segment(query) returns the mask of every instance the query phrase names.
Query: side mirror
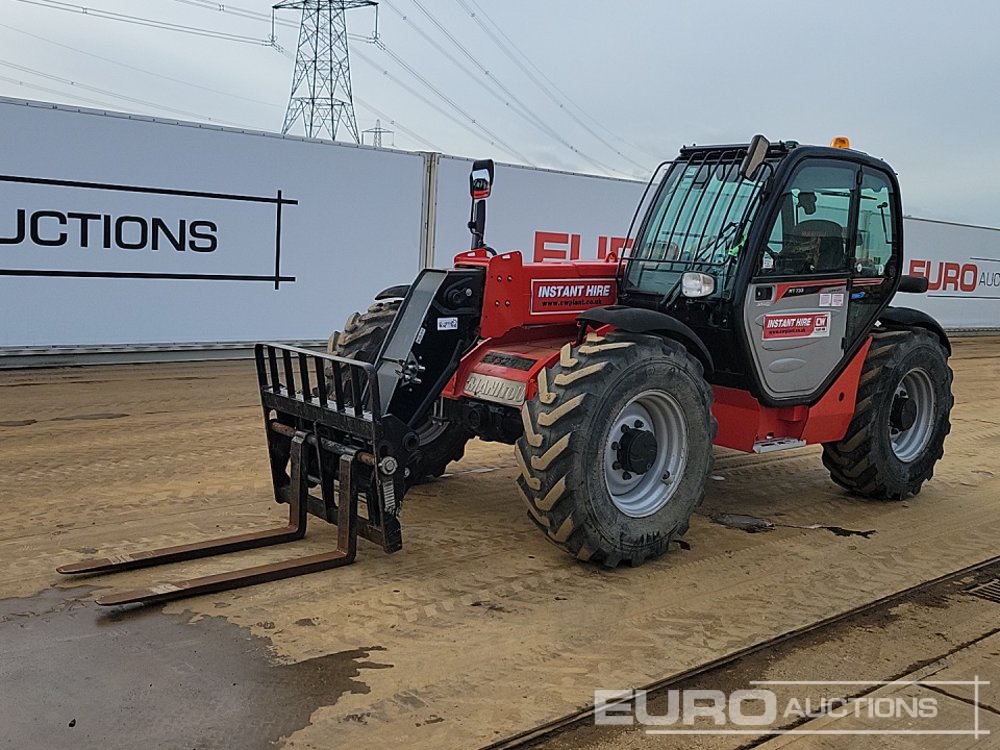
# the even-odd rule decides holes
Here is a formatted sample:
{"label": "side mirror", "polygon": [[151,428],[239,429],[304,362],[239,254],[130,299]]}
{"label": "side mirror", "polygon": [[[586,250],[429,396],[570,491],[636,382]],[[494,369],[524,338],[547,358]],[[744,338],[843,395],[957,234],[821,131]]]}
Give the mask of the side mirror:
{"label": "side mirror", "polygon": [[910,275],[903,275],[898,286],[897,291],[903,293],[926,293],[929,287],[929,281],[926,277]]}
{"label": "side mirror", "polygon": [[488,198],[490,194],[494,177],[494,163],[492,159],[474,161],[470,177],[470,192],[473,200],[479,200]]}
{"label": "side mirror", "polygon": [[758,170],[765,160],[770,144],[765,136],[757,134],[752,139],[748,148],[747,153],[740,166],[739,173],[744,180],[754,180]]}

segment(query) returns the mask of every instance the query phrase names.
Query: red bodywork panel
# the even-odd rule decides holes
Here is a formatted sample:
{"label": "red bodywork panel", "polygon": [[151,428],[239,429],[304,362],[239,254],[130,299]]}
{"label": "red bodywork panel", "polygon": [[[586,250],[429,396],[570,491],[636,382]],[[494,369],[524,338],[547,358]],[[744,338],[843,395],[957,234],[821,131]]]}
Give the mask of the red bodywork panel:
{"label": "red bodywork panel", "polygon": [[469,376],[474,373],[485,376],[524,384],[524,399],[530,399],[536,394],[538,373],[542,368],[551,366],[558,358],[560,350],[565,344],[574,340],[576,335],[576,327],[550,327],[526,330],[527,336],[509,335],[501,339],[485,339],[463,358],[456,373],[445,387],[442,396],[450,399],[477,398],[477,387],[468,387]]}
{"label": "red bodywork panel", "polygon": [[839,440],[845,435],[855,410],[858,382],[871,342],[870,336],[845,369],[819,401],[811,406],[765,407],[747,391],[713,385],[714,397],[713,412],[718,422],[718,430],[714,443],[720,446],[751,452],[756,441],[784,437],[797,438],[813,444]]}
{"label": "red bodywork panel", "polygon": [[[486,273],[480,343],[464,356],[456,372],[441,394],[448,399],[476,399],[515,406],[536,394],[538,373],[558,360],[561,348],[577,338],[577,314],[587,309],[617,302],[615,263],[606,261],[549,262],[524,264],[519,251],[491,256],[483,249],[457,254],[454,265],[486,267]],[[747,391],[715,385],[713,412],[719,424],[715,445],[751,452],[755,442],[772,438],[797,438],[812,444],[839,440],[844,436],[854,413],[858,381],[871,341],[870,337],[821,399],[811,406],[765,407]],[[598,332],[612,330],[608,325]]]}
{"label": "red bodywork panel", "polygon": [[483,249],[461,253],[454,258],[455,267],[486,267],[486,273],[481,331],[482,338],[498,338],[517,328],[536,325],[575,324],[577,315],[588,308],[614,304],[617,300],[616,262],[598,261],[551,262],[524,264],[520,252],[516,251],[491,256]]}

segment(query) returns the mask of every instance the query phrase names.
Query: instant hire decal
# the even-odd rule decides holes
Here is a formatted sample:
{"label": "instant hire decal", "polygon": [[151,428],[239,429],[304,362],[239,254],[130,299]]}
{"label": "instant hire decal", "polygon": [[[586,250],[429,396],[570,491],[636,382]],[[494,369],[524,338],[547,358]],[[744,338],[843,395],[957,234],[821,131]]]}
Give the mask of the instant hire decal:
{"label": "instant hire decal", "polygon": [[806,313],[765,315],[763,323],[763,340],[786,339],[799,339],[828,337],[830,333],[830,312],[808,312]]}
{"label": "instant hire decal", "polygon": [[531,291],[530,310],[531,314],[557,314],[569,311],[614,303],[616,299],[616,283],[614,279],[577,279],[536,279],[532,281]]}

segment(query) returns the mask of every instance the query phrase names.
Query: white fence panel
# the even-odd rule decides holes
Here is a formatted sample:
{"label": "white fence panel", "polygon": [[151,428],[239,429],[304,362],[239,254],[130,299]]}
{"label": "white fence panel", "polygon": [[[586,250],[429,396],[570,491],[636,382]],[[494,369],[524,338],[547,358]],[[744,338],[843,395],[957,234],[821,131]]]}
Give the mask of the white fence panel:
{"label": "white fence panel", "polygon": [[[521,250],[526,262],[601,257],[608,251],[621,247],[632,216],[645,185],[637,182],[519,167],[499,164],[496,168],[495,186],[488,203],[486,242],[499,251]],[[468,188],[472,160],[443,156],[438,168],[434,266],[447,268],[455,254],[469,249],[471,237],[467,228],[471,201]]]}
{"label": "white fence panel", "polygon": [[[434,246],[424,251],[437,267],[448,267],[455,254],[469,248],[469,159],[440,155],[429,179],[424,155],[222,129],[0,98],[0,347],[72,347],[323,339],[354,310],[364,308],[381,287],[412,281],[419,267],[426,224],[433,224]],[[643,183],[500,164],[489,206],[486,239],[499,250],[521,250],[527,261],[597,258],[621,250]],[[908,272],[930,278],[928,295],[900,295],[896,304],[923,308],[949,328],[1000,328],[1000,230],[910,218],[904,219]],[[425,206],[425,190],[435,201]]]}
{"label": "white fence panel", "polygon": [[418,271],[424,163],[421,155],[194,126],[0,99],[0,347],[70,346],[325,339],[351,311],[368,304],[389,270],[408,280]]}
{"label": "white fence panel", "polygon": [[928,277],[929,287],[926,295],[898,295],[895,304],[923,309],[950,329],[1000,329],[1000,229],[955,224],[907,217],[904,221],[904,241],[906,252],[906,273]]}

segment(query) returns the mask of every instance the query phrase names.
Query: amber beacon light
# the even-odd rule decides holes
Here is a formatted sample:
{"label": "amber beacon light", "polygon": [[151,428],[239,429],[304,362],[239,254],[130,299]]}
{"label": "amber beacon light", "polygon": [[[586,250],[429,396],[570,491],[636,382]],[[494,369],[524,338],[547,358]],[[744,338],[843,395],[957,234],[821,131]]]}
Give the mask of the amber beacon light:
{"label": "amber beacon light", "polygon": [[836,148],[844,148],[846,149],[851,147],[850,140],[847,136],[837,136],[832,139],[830,146]]}

